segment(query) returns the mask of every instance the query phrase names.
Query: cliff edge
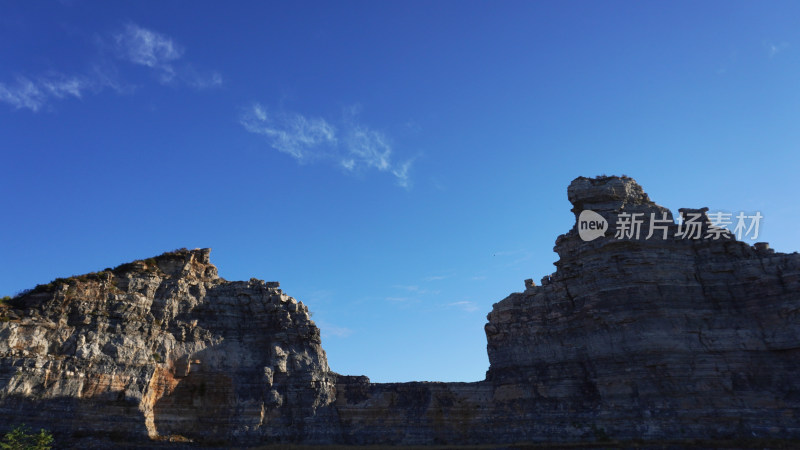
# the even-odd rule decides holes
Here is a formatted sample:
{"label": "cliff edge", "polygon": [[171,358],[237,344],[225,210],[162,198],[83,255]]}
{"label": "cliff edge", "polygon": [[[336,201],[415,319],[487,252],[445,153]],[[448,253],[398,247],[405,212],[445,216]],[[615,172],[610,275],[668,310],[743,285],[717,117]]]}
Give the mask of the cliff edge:
{"label": "cliff edge", "polygon": [[209,249],[179,250],[96,273],[53,281],[12,299],[0,312],[0,416],[4,423],[22,423],[50,428],[57,437],[103,439],[120,442],[152,439],[209,442],[236,442],[281,441],[327,442],[337,439],[335,413],[331,407],[333,384],[317,326],[310,320],[306,306],[283,293],[277,284],[257,280],[230,282],[218,277],[217,270],[209,261]]}

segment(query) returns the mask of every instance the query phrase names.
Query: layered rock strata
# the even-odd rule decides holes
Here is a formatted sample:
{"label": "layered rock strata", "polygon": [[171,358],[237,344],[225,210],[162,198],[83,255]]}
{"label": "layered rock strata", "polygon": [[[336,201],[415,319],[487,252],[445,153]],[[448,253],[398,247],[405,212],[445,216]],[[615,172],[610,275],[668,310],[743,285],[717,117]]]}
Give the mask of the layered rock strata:
{"label": "layered rock strata", "polygon": [[169,439],[220,442],[292,441],[325,442],[338,439],[332,380],[317,326],[310,320],[306,306],[283,293],[276,284],[254,279],[246,282],[229,282],[217,276],[217,270],[209,261],[209,249],[174,252],[84,276],[58,280],[13,299],[3,310],[4,321],[0,326],[0,415],[4,423],[13,422],[45,427],[68,439],[87,436],[120,440]]}
{"label": "layered rock strata", "polygon": [[[567,192],[577,220],[588,209],[608,223],[600,238],[582,240],[578,225],[556,240],[556,272],[543,278],[540,286],[527,279],[524,292],[512,294],[494,305],[485,328],[490,365],[486,379],[472,383],[370,383],[365,376],[345,376],[330,372],[317,330],[304,305],[281,292],[277,283],[225,281],[209,261],[209,250],[181,250],[88,275],[56,281],[16,297],[0,309],[0,420],[47,427],[67,442],[86,439],[113,444],[121,441],[190,440],[197,443],[254,445],[282,442],[363,444],[459,444],[534,441],[591,441],[601,439],[800,438],[800,255],[776,253],[763,244],[751,246],[722,234],[716,240],[705,208],[680,210],[698,218],[700,239],[687,238],[685,226],[676,225],[670,212],[652,201],[635,181],[624,176],[574,179]],[[638,238],[620,223],[626,213],[642,219]],[[646,237],[651,225],[657,226],[655,236]]]}
{"label": "layered rock strata", "polygon": [[[610,436],[626,438],[800,436],[800,330],[800,255],[775,253],[764,244],[750,245],[710,232],[706,209],[685,209],[680,212],[700,216],[701,232],[682,236],[688,225],[678,228],[665,208],[653,203],[633,179],[606,176],[598,179],[577,178],[567,190],[576,218],[584,209],[598,212],[610,225],[604,237],[588,242],[581,239],[577,227],[557,238],[555,250],[559,255],[556,272],[542,280],[542,286],[532,286],[495,304],[486,327],[490,367],[487,377],[497,392],[514,389],[518,406],[537,421],[525,430],[524,437],[532,440],[555,430],[563,435],[575,435],[576,425],[588,424]],[[622,213],[641,213],[643,220],[641,237],[626,237],[618,225]],[[666,230],[647,239],[651,217],[659,220],[665,213],[670,220]]]}

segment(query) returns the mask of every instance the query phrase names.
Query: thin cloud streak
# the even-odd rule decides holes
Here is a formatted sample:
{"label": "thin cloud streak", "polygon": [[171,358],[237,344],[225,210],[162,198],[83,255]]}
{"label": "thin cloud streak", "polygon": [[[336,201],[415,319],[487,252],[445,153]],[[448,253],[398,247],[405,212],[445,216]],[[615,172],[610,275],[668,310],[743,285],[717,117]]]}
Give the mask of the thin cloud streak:
{"label": "thin cloud streak", "polygon": [[[119,81],[118,68],[106,58],[97,54],[98,60],[88,70],[81,74],[67,75],[51,72],[36,76],[18,76],[14,82],[8,83],[0,82],[0,103],[6,103],[17,109],[27,109],[33,112],[37,112],[47,107],[51,101],[71,98],[82,99],[87,92],[98,93],[108,88],[118,92],[131,92],[133,88]],[[168,36],[129,23],[124,29],[113,36],[115,56],[132,63],[150,68],[159,72],[159,82],[169,83],[175,80],[197,89],[206,89],[220,86],[223,82],[222,75],[215,71],[201,72],[188,65],[176,69],[172,63],[182,57],[184,50]],[[103,39],[98,42],[103,46]]]}
{"label": "thin cloud streak", "polygon": [[361,126],[355,126],[350,132],[346,144],[349,155],[353,157],[348,161],[352,161],[351,165],[354,168],[356,160],[369,167],[373,167],[381,171],[386,171],[390,168],[391,148],[387,143],[384,135],[376,131],[365,128]]}
{"label": "thin cloud streak", "polygon": [[380,172],[387,172],[394,176],[398,185],[406,189],[411,187],[409,174],[413,159],[399,164],[392,161],[393,151],[389,138],[385,134],[356,122],[352,113],[339,124],[335,125],[323,118],[308,117],[297,113],[273,112],[261,104],[255,103],[240,116],[240,123],[247,131],[264,136],[271,147],[294,158],[300,163],[315,161],[328,161],[348,173],[354,173],[366,170],[376,170]]}
{"label": "thin cloud streak", "polygon": [[393,287],[397,289],[401,289],[413,292],[420,292],[425,290],[421,290],[419,286],[415,285],[394,285]]}
{"label": "thin cloud streak", "polygon": [[0,101],[9,104],[17,109],[27,109],[36,112],[46,105],[51,99],[62,99],[71,97],[80,99],[85,91],[92,87],[92,83],[83,77],[71,76],[58,76],[46,78],[38,78],[34,80],[21,76],[16,78],[16,83],[11,85],[0,83]]}
{"label": "thin cloud streak", "polygon": [[417,285],[394,285],[393,288],[409,292],[409,295],[420,296],[424,296],[430,294],[436,295],[440,293],[440,290],[433,290],[422,288]]}
{"label": "thin cloud streak", "polygon": [[161,80],[167,83],[175,77],[175,70],[170,63],[182,57],[184,49],[167,36],[138,26],[134,24],[128,24],[123,31],[117,33],[114,37],[120,57],[132,63],[152,68],[161,71]]}
{"label": "thin cloud streak", "polygon": [[220,86],[223,84],[223,77],[217,72],[213,72],[204,75],[192,71],[191,75],[185,82],[192,87],[201,90],[208,89]]}
{"label": "thin cloud streak", "polygon": [[461,309],[466,312],[474,312],[478,310],[476,303],[471,301],[460,301],[454,302],[447,304],[447,306],[452,307],[456,307]]}
{"label": "thin cloud streak", "polygon": [[447,276],[441,275],[437,275],[435,276],[429,276],[424,278],[424,281],[435,281],[442,280],[447,278]]}
{"label": "thin cloud streak", "polygon": [[409,171],[412,164],[414,160],[409,160],[392,169],[392,173],[397,179],[397,184],[406,189],[410,187],[409,175]]}
{"label": "thin cloud streak", "polygon": [[302,163],[310,159],[322,158],[330,155],[337,141],[335,128],[323,119],[315,118],[307,118],[298,114],[274,114],[270,112],[263,106],[257,104],[239,120],[247,131],[265,136],[269,141],[271,146],[277,150],[290,155]]}
{"label": "thin cloud streak", "polygon": [[221,74],[215,71],[207,72],[199,71],[189,64],[184,64],[178,67],[174,65],[183,57],[185,49],[170,37],[161,33],[129,23],[124,29],[114,35],[116,56],[133,64],[144,66],[154,70],[159,74],[159,81],[163,84],[178,82],[197,89],[206,89],[221,86],[223,82]]}
{"label": "thin cloud streak", "polygon": [[765,42],[764,44],[767,50],[769,58],[774,58],[777,54],[782,52],[788,48],[789,44],[786,42],[782,42],[778,44],[770,42]]}

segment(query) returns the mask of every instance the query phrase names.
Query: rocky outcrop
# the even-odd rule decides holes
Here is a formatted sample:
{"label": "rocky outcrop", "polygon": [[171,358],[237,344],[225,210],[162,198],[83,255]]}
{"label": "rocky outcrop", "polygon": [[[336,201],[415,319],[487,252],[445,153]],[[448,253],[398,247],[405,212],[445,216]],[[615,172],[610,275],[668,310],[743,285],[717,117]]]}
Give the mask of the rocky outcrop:
{"label": "rocky outcrop", "polygon": [[[591,426],[610,436],[628,438],[771,436],[800,436],[800,380],[796,376],[800,361],[800,255],[775,253],[762,243],[753,247],[729,237],[713,238],[705,208],[681,210],[701,217],[700,239],[683,236],[666,209],[652,202],[637,183],[630,178],[604,177],[596,179],[577,178],[567,192],[577,218],[584,209],[598,212],[610,225],[604,237],[588,242],[581,239],[577,227],[557,239],[555,249],[559,256],[556,272],[542,280],[542,286],[532,286],[495,304],[486,324],[490,369],[487,377],[497,391],[515,390],[515,403],[533,417],[547,418],[526,429],[523,437],[534,439],[554,428],[564,435],[578,436],[581,427]],[[618,219],[622,213],[643,213],[642,233],[639,238],[618,236]],[[665,231],[646,239],[652,212],[657,219],[666,213],[670,222]]]}
{"label": "rocky outcrop", "polygon": [[[362,444],[452,444],[533,441],[582,441],[602,439],[800,438],[800,255],[776,253],[763,244],[751,246],[713,230],[705,208],[680,210],[697,218],[697,239],[676,223],[668,210],[654,203],[635,181],[624,176],[575,179],[567,190],[577,225],[556,240],[556,272],[543,278],[540,286],[526,279],[524,292],[512,294],[494,305],[485,327],[490,366],[485,380],[468,383],[371,383],[365,376],[343,376],[330,372],[317,330],[304,305],[282,293],[276,282],[230,282],[219,278],[206,250],[181,250],[96,273],[54,281],[17,297],[0,308],[0,420],[50,428],[63,440],[87,439],[96,444],[173,439],[223,445],[286,442]],[[587,210],[607,223],[597,238],[582,239],[577,219]],[[625,216],[641,219],[639,236],[623,225]]]}
{"label": "rocky outcrop", "polygon": [[309,318],[307,307],[282,292],[276,284],[253,279],[247,282],[230,282],[218,277],[216,268],[209,263],[209,249],[177,251],[92,274],[56,281],[15,298],[2,310],[4,321],[0,327],[0,412],[4,423],[24,423],[49,428],[58,436],[71,440],[85,436],[118,440],[164,439],[221,442],[293,441],[326,442],[338,439],[333,384],[318,329]]}

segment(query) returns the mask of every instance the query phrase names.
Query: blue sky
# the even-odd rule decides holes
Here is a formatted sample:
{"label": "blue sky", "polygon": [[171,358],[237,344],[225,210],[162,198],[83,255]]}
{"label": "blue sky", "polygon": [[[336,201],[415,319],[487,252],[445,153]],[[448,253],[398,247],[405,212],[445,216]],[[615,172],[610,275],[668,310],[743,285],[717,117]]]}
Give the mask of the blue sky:
{"label": "blue sky", "polygon": [[624,173],[637,179],[654,200],[671,209],[707,206],[714,210],[763,214],[759,239],[786,253],[800,249],[797,203],[800,131],[800,4],[793,2],[366,2],[72,2],[8,2],[0,7],[0,204],[0,296],[63,276],[88,272],[181,247],[209,247],[222,276],[233,281],[257,278],[280,281],[286,292],[308,304],[321,330],[332,370],[345,374],[367,374],[374,381],[481,380],[488,366],[483,328],[492,304],[553,271],[555,238],[574,224],[565,189],[574,177]]}

